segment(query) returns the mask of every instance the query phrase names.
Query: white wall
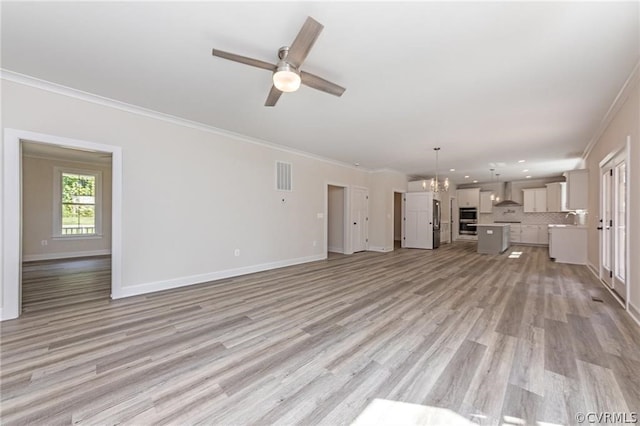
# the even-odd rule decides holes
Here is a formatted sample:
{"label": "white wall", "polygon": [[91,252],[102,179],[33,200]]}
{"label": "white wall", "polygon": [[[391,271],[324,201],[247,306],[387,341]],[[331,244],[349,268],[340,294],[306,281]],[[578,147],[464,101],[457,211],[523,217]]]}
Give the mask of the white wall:
{"label": "white wall", "polygon": [[[49,159],[23,156],[22,168],[23,172],[23,227],[22,248],[23,260],[34,260],[70,257],[82,255],[103,254],[109,254],[111,246],[111,169],[110,165],[100,165],[91,163],[75,162],[67,162],[55,159]],[[54,231],[53,226],[53,183],[55,167],[63,167],[102,172],[102,236],[87,239],[53,238]],[[47,241],[47,246],[41,245],[43,240]]]}
{"label": "white wall", "polygon": [[369,193],[370,197],[369,208],[370,213],[369,220],[369,250],[376,251],[392,251],[394,247],[394,231],[393,226],[394,204],[394,192],[406,192],[407,188],[407,179],[406,175],[393,171],[384,170],[371,173],[371,187]]}
{"label": "white wall", "polygon": [[630,163],[628,166],[630,174],[628,190],[630,194],[630,221],[627,234],[630,242],[630,266],[631,272],[627,283],[630,288],[630,296],[629,301],[639,320],[640,306],[640,266],[638,262],[640,255],[640,85],[637,73],[628,88],[628,96],[610,122],[589,153],[586,159],[586,166],[589,171],[589,214],[587,219],[588,229],[588,260],[597,270],[600,264],[599,255],[600,234],[597,230],[599,215],[600,171],[599,164],[607,156],[624,148],[628,136],[631,137]]}
{"label": "white wall", "polygon": [[[326,181],[370,188],[369,245],[380,247],[393,246],[393,227],[390,219],[393,206],[393,189],[406,187],[406,176],[393,172],[370,172],[257,143],[203,126],[180,125],[177,120],[162,120],[116,107],[79,98],[12,81],[2,80],[2,126],[122,147],[123,163],[122,236],[122,296],[210,280],[216,277],[325,258],[327,250],[324,243],[326,221],[317,215],[324,212]],[[275,160],[290,162],[293,166],[293,192],[279,192],[274,189]],[[240,256],[234,256],[234,249],[240,249]]]}
{"label": "white wall", "polygon": [[344,242],[345,232],[344,226],[345,214],[345,188],[329,185],[328,190],[328,251],[332,252],[341,253],[345,252]]}

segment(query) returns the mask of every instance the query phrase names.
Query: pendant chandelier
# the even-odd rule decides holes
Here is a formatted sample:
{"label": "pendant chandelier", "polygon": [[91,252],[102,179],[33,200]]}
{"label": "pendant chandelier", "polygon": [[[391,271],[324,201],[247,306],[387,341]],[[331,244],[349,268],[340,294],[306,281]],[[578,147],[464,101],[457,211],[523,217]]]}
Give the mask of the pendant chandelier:
{"label": "pendant chandelier", "polygon": [[430,188],[432,192],[447,192],[449,188],[449,181],[447,177],[443,182],[439,182],[438,173],[438,154],[441,147],[435,147],[434,150],[436,154],[436,161],[435,178],[431,178]]}

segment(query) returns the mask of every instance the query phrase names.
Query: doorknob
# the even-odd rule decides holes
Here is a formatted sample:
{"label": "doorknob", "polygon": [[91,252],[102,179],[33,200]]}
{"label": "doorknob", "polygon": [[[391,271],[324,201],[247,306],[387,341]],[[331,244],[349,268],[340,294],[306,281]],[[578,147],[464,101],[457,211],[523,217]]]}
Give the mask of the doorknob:
{"label": "doorknob", "polygon": [[597,227],[597,230],[603,230],[603,228],[604,227],[601,226]]}
{"label": "doorknob", "polygon": [[357,225],[357,223],[355,222],[352,224]]}

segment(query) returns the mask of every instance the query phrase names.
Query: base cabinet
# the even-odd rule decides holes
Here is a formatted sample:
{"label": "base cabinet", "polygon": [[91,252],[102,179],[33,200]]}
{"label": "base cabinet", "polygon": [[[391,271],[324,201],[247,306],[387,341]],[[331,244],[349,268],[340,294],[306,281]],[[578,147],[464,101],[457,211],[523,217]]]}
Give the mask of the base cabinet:
{"label": "base cabinet", "polygon": [[531,244],[548,245],[548,232],[547,225],[511,225],[511,243]]}
{"label": "base cabinet", "polygon": [[521,243],[521,225],[517,224],[511,224],[510,227],[510,242],[513,243]]}
{"label": "base cabinet", "polygon": [[549,243],[549,257],[560,263],[583,264],[587,264],[587,230],[586,226],[549,225],[548,230],[550,240]]}

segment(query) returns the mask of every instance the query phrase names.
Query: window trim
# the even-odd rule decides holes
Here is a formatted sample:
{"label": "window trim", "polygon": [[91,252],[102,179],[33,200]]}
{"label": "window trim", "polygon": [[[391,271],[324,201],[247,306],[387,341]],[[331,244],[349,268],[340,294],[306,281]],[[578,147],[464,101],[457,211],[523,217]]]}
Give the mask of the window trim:
{"label": "window trim", "polygon": [[[75,239],[79,240],[84,239],[98,239],[102,238],[102,209],[103,205],[102,198],[102,171],[55,166],[54,168],[53,189],[53,239],[62,239],[66,240]],[[94,176],[95,180],[95,233],[91,234],[69,235],[62,234],[62,176],[64,173]]]}

